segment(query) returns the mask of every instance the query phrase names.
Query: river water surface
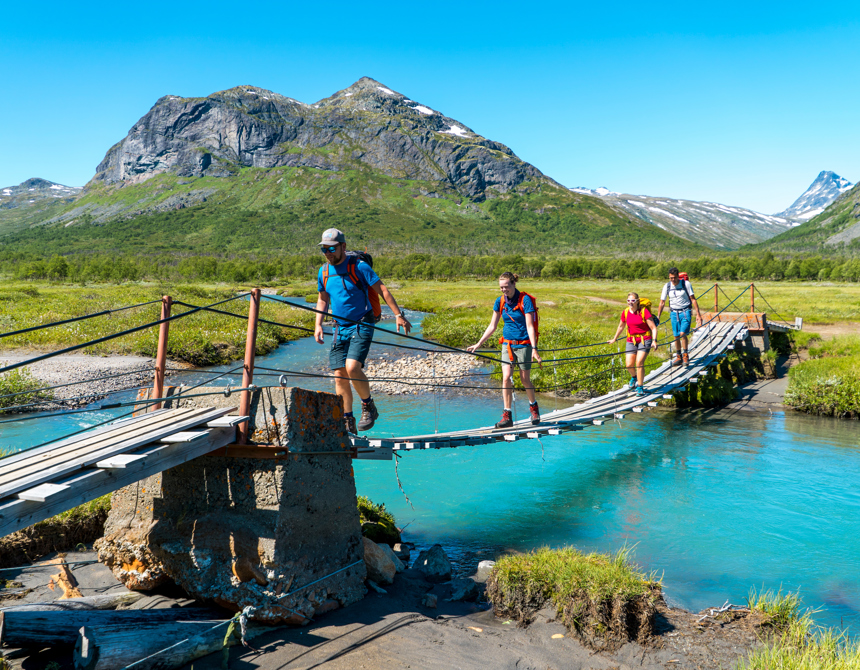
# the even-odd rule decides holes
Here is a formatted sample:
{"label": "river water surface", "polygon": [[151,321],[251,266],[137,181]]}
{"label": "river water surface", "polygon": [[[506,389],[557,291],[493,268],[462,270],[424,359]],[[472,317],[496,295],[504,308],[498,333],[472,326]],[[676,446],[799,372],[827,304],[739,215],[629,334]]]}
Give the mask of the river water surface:
{"label": "river water surface", "polygon": [[[614,551],[628,545],[640,566],[661,576],[669,603],[696,610],[725,603],[743,604],[751,587],[800,592],[805,606],[824,608],[815,618],[822,625],[848,627],[855,634],[860,626],[860,427],[857,422],[815,418],[790,412],[758,413],[727,409],[689,412],[656,411],[629,415],[622,421],[542,440],[404,453],[398,464],[399,479],[411,505],[399,488],[393,461],[354,461],[357,491],[386,506],[406,528],[405,538],[421,546],[439,541],[464,570],[503,551],[572,544],[583,551]],[[377,397],[381,417],[371,434],[378,436],[412,434],[487,425],[497,421],[502,407],[497,392],[470,392],[458,394]],[[0,425],[0,446],[30,446],[120,413],[120,409],[95,413]],[[257,366],[302,371],[326,365],[328,344],[321,347],[308,338],[281,346],[275,353],[257,359]],[[291,378],[288,384],[331,391],[331,380]],[[540,399],[544,412],[564,405],[564,400]],[[234,375],[214,383],[238,385],[242,378]],[[518,415],[527,416],[527,403],[520,393]],[[276,383],[277,378],[257,378],[257,384]],[[375,352],[397,350],[376,345]],[[411,317],[420,328],[421,314]]]}

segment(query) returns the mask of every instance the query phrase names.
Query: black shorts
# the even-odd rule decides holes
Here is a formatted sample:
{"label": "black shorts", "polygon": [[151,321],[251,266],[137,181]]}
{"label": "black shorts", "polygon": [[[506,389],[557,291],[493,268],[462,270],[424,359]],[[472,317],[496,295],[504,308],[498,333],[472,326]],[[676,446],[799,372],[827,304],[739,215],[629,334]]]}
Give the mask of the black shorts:
{"label": "black shorts", "polygon": [[360,323],[349,338],[342,340],[334,335],[329,355],[330,369],[335,370],[345,368],[347,358],[360,362],[363,369],[372,342],[374,327],[371,323]]}

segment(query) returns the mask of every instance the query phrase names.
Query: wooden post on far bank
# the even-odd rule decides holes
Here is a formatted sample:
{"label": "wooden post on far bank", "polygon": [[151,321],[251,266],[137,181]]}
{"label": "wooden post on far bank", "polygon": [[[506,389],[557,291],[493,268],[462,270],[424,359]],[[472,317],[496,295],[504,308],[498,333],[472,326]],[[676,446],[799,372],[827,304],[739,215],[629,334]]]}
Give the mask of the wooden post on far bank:
{"label": "wooden post on far bank", "polygon": [[[163,397],[164,383],[166,364],[166,357],[169,329],[169,322],[163,322],[160,325],[155,368],[155,379],[153,391],[153,399]],[[163,296],[162,301],[160,320],[164,321],[170,317],[172,302],[171,296]],[[151,412],[161,408],[162,404],[160,401],[152,405]]]}
{"label": "wooden post on far bank", "polygon": [[751,283],[750,286],[751,293],[750,312],[753,313],[755,312],[754,295],[755,292],[754,283]]}
{"label": "wooden post on far bank", "polygon": [[[255,358],[255,351],[261,292],[259,288],[251,290],[244,362],[242,387],[246,389],[253,383],[253,373]],[[243,390],[241,396],[239,411],[239,416],[250,416],[250,390]],[[247,444],[249,433],[250,422],[245,422],[238,426],[237,444]]]}
{"label": "wooden post on far bank", "polygon": [[718,304],[718,299],[719,289],[718,284],[716,281],[714,287],[715,292],[714,307],[714,312],[715,316],[719,311]]}

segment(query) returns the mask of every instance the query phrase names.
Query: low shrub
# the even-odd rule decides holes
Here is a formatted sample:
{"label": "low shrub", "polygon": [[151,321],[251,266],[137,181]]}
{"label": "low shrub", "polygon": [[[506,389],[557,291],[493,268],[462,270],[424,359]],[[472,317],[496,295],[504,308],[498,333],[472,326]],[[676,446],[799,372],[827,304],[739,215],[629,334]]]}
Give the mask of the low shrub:
{"label": "low shrub", "polygon": [[364,496],[357,496],[357,502],[363,535],[378,544],[382,543],[392,545],[401,541],[400,533],[396,525],[394,516],[386,509],[384,504],[375,504],[368,498]]}
{"label": "low shrub", "polygon": [[[36,392],[42,385],[29,371],[23,368],[18,368],[0,375],[0,409],[29,403],[38,399],[49,399],[54,395],[49,391]],[[0,365],[5,364],[0,361]]]}

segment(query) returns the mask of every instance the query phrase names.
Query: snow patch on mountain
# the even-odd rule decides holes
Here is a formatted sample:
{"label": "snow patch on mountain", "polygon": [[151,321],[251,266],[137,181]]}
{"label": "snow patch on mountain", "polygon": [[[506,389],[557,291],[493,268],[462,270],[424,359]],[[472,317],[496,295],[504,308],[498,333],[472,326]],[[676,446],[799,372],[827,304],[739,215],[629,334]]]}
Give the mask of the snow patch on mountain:
{"label": "snow patch on mountain", "polygon": [[822,171],[804,193],[786,210],[779,212],[776,216],[794,219],[798,221],[807,221],[819,214],[843,193],[853,187],[852,183],[831,171]]}
{"label": "snow patch on mountain", "polygon": [[742,208],[711,202],[701,202],[640,195],[621,194],[604,187],[593,189],[575,186],[571,191],[600,198],[616,208],[690,241],[718,248],[734,249],[747,244],[759,243],[800,223],[777,215],[769,215]]}

